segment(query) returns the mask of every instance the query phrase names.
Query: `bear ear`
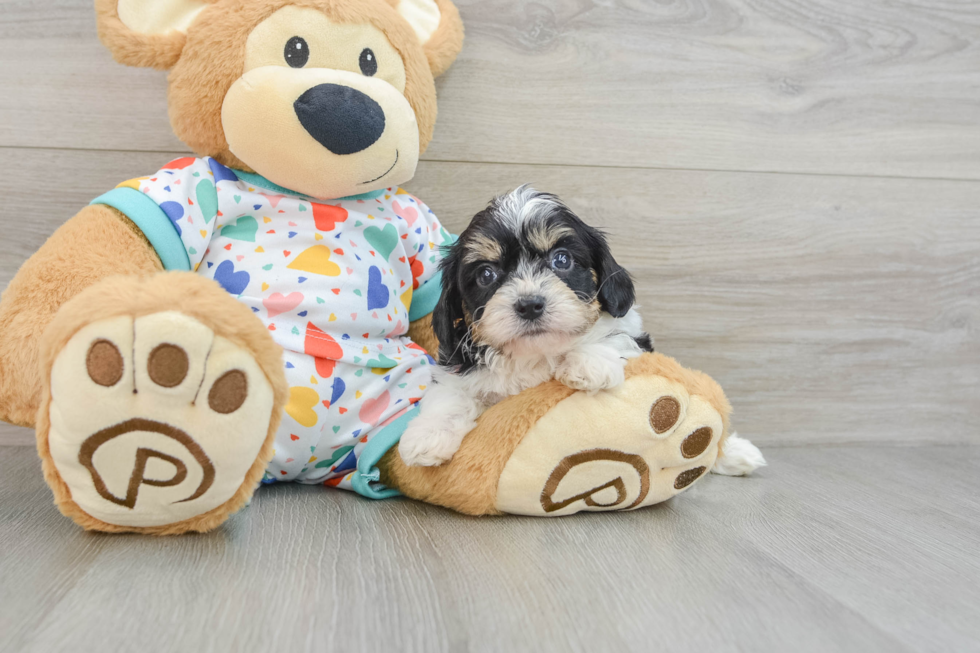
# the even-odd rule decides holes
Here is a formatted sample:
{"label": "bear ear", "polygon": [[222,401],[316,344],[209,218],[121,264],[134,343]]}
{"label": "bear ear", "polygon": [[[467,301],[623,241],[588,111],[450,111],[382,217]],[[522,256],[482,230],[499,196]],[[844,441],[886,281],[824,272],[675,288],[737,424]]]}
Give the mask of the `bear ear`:
{"label": "bear ear", "polygon": [[451,66],[462,48],[463,36],[463,25],[457,9],[450,0],[388,0],[398,12],[412,27],[423,46],[429,65],[434,77],[438,77]]}
{"label": "bear ear", "polygon": [[95,0],[99,38],[118,62],[133,66],[169,69],[178,61],[186,40],[186,30],[201,11],[207,6],[207,2],[195,0]]}

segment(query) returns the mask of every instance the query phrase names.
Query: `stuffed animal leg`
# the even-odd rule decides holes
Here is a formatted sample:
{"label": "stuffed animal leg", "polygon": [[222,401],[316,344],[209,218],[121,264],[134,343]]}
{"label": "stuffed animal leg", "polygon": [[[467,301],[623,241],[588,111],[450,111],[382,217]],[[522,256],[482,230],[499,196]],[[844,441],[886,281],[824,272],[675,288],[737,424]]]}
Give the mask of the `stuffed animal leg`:
{"label": "stuffed animal leg", "polygon": [[[407,309],[409,336],[432,353],[436,349],[417,278],[437,261],[432,254],[448,235],[430,219],[428,209],[396,187],[410,180],[434,130],[436,110],[435,76],[447,70],[462,46],[463,26],[451,0],[271,0],[265,1],[95,0],[100,38],[119,62],[170,70],[168,104],[174,132],[199,156],[175,159],[153,176],[128,180],[71,219],[22,268],[0,301],[0,419],[35,426],[44,472],[61,510],[87,529],[165,534],[212,529],[248,499],[272,455],[272,438],[281,420],[325,403],[312,391],[296,393],[308,402],[292,412],[281,353],[268,325],[237,298],[249,283],[234,266],[247,255],[269,255],[297,275],[270,274],[278,288],[257,280],[249,299],[282,307],[282,300],[320,286],[326,298],[297,312],[316,311],[321,324],[334,323],[329,302],[342,290],[328,281],[363,261],[376,261],[356,279],[364,309],[350,313],[346,334],[376,339],[359,328],[368,318],[384,321],[384,304]],[[578,510],[640,507],[672,496],[709,470],[726,433],[728,405],[715,383],[662,357],[645,356],[630,363],[623,386],[589,397],[552,382],[506,401],[486,413],[453,461],[439,469],[406,469],[391,450],[397,431],[357,459],[358,492],[382,485],[468,513],[564,514]],[[311,354],[279,328],[276,337],[311,356],[334,361],[316,346]],[[353,463],[355,445],[369,444],[358,427],[343,463]],[[383,333],[404,334],[405,323],[389,317]],[[285,241],[256,242],[261,218],[262,233]],[[423,223],[432,226],[431,238],[421,238]]]}
{"label": "stuffed animal leg", "polygon": [[510,513],[537,516],[561,516],[584,510],[592,511],[634,509],[664,501],[686,489],[713,467],[726,437],[731,407],[719,386],[708,375],[681,367],[676,361],[660,354],[647,354],[628,362],[624,385],[595,395],[575,391],[554,381],[526,391],[497,404],[480,417],[477,428],[467,435],[452,461],[438,467],[407,467],[393,448],[378,464],[381,481],[409,496],[473,515]]}
{"label": "stuffed animal leg", "polygon": [[[0,415],[31,425],[37,415],[38,450],[58,507],[85,528],[163,534],[213,529],[247,501],[271,456],[271,442],[287,397],[278,347],[249,310],[212,282],[189,273],[160,273],[158,261],[125,219],[107,207],[93,205],[68,222],[23,268],[4,296],[0,319],[10,336],[1,352],[4,392]],[[665,500],[684,489],[712,467],[727,429],[728,403],[717,384],[703,374],[686,370],[670,359],[656,353],[630,361],[622,387],[590,396],[551,381],[489,409],[451,462],[439,468],[407,468],[393,449],[379,462],[381,482],[409,496],[472,514],[564,515],[575,511],[635,508]],[[438,347],[427,317],[411,324],[412,337],[433,351]],[[11,326],[34,323],[33,331]]]}
{"label": "stuffed animal leg", "polygon": [[0,310],[0,323],[5,337],[0,342],[0,418],[36,427],[38,448],[45,475],[60,510],[85,528],[109,532],[130,531],[161,534],[210,530],[247,502],[272,455],[272,441],[288,393],[282,373],[281,350],[249,310],[212,281],[190,273],[164,273],[152,249],[126,219],[108,206],[89,206],[63,226],[22,268],[4,295]]}
{"label": "stuffed animal leg", "polygon": [[42,384],[38,361],[41,334],[63,303],[98,281],[113,275],[150,275],[163,270],[160,261],[138,228],[116,211],[104,205],[93,205],[85,208],[59,228],[21,268],[4,292],[0,306],[0,420],[28,427],[34,426]]}
{"label": "stuffed animal leg", "polygon": [[211,530],[248,501],[272,456],[273,440],[288,393],[282,371],[282,352],[249,310],[214,283],[191,273],[169,272],[143,279],[130,276],[108,278],[90,287],[63,305],[42,338],[40,356],[43,383],[36,427],[38,448],[46,477],[60,510],[85,528],[111,532],[130,531],[161,534]]}

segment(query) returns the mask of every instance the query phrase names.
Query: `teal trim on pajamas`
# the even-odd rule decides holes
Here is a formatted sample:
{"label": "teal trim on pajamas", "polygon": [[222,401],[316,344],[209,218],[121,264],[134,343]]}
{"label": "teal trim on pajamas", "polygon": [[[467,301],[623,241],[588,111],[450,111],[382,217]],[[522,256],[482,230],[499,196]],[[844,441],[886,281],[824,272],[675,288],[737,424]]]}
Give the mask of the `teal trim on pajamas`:
{"label": "teal trim on pajamas", "polygon": [[126,187],[118,187],[93,200],[90,205],[102,204],[114,208],[122,213],[140,229],[156,252],[166,270],[190,271],[191,267],[188,255],[174,225],[163,210],[153,200],[134,188]]}
{"label": "teal trim on pajamas", "polygon": [[[235,169],[232,171],[241,179],[254,186],[257,186],[280,193],[305,197],[311,197],[284,187],[274,183],[262,176],[255,173],[249,173]],[[374,199],[381,196],[385,192],[384,188],[379,190],[337,199],[335,200],[310,200],[324,202],[348,200],[363,200]]]}
{"label": "teal trim on pajamas", "polygon": [[384,455],[398,443],[409,422],[418,414],[419,410],[416,405],[410,409],[397,419],[386,426],[369,440],[365,447],[361,452],[357,462],[357,468],[351,479],[351,485],[355,491],[365,497],[373,499],[384,499],[402,495],[399,491],[385,486],[380,481],[380,472],[376,465]]}
{"label": "teal trim on pajamas", "polygon": [[417,289],[413,293],[409,310],[409,321],[415,321],[431,313],[437,304],[441,294],[442,287],[441,283],[442,279],[442,271],[438,270],[435,274]]}
{"label": "teal trim on pajamas", "polygon": [[[431,313],[436,306],[441,295],[442,287],[442,270],[436,270],[438,271],[416,290],[414,291],[409,311],[409,320],[414,321]],[[454,243],[458,240],[458,236],[449,234],[449,242],[442,247],[447,247]]]}
{"label": "teal trim on pajamas", "polygon": [[385,193],[386,189],[378,189],[380,190],[366,192],[361,194],[353,195],[339,199],[344,200],[350,200],[354,201],[359,200],[366,200],[375,199],[382,196]]}

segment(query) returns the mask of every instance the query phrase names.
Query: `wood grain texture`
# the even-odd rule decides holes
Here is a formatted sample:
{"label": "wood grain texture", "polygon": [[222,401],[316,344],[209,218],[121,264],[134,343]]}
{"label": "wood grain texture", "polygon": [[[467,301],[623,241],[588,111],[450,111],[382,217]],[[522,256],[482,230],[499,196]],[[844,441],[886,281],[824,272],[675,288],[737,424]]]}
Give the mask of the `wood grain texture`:
{"label": "wood grain texture", "polygon": [[[86,534],[56,512],[32,446],[0,447],[0,651],[222,650],[493,651],[980,651],[979,603],[980,461],[980,180],[980,165],[980,4],[971,0],[662,0],[457,0],[467,27],[467,43],[457,65],[439,82],[440,116],[434,140],[410,188],[456,232],[494,194],[528,181],[561,195],[585,220],[608,229],[616,256],[635,276],[645,318],[660,350],[719,379],[735,405],[735,426],[762,446],[771,465],[749,480],[710,477],[668,504],[626,515],[584,515],[558,520],[468,518],[410,501],[368,502],[348,493],[300,486],[264,487],[246,509],[213,534],[166,539]],[[91,0],[0,3],[0,289],[57,226],[101,192],[134,175],[150,173],[185,148],[172,134],[166,117],[166,73],[117,66],[96,40]],[[34,444],[33,431],[0,424],[0,444]]]}
{"label": "wood grain texture", "polygon": [[143,650],[184,652],[222,650],[492,651],[509,650],[560,651],[977,651],[980,633],[974,610],[980,597],[980,566],[975,555],[980,509],[974,472],[980,461],[980,447],[829,447],[769,449],[770,467],[750,479],[710,477],[668,504],[631,513],[577,516],[552,520],[525,518],[465,518],[434,507],[403,500],[371,502],[345,492],[293,485],[260,489],[251,505],[214,533],[166,539],[85,534],[55,511],[33,451],[25,447],[0,449],[0,646],[5,652]]}
{"label": "wood grain texture", "polygon": [[[634,274],[644,317],[659,350],[718,379],[735,405],[735,427],[759,443],[895,441],[976,442],[980,426],[980,238],[980,183],[930,180],[852,179],[843,177],[424,162],[409,187],[457,233],[492,195],[528,181],[562,196],[585,220],[608,230],[616,257]],[[8,248],[0,259],[0,285],[5,285],[20,264],[65,219],[97,194],[134,175],[151,173],[168,160],[167,154],[5,149],[20,164],[0,178],[0,193],[9,199],[0,209]],[[45,174],[63,180],[57,194],[26,195],[18,191]]]}
{"label": "wood grain texture", "polygon": [[0,446],[28,445],[33,446],[36,440],[34,430],[5,423],[0,422]]}
{"label": "wood grain texture", "polygon": [[[427,159],[670,168],[808,172],[980,179],[980,4],[967,0],[905,0],[898,2],[835,0],[668,0],[664,2],[564,0],[459,0],[468,40],[456,65],[440,82],[440,120]],[[165,73],[116,66],[97,41],[90,0],[61,0],[55,10],[45,3],[7,1],[0,22],[0,145],[135,150],[184,150],[167,122]]]}

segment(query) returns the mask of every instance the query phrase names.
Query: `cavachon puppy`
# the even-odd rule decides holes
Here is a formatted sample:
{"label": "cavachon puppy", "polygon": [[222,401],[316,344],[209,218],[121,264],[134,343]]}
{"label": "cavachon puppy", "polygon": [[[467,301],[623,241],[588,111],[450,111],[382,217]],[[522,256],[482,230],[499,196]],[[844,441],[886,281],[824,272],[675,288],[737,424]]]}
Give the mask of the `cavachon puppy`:
{"label": "cavachon puppy", "polygon": [[626,361],[654,348],[634,305],[635,291],[629,273],[616,263],[602,233],[584,223],[555,196],[524,186],[493,200],[486,209],[477,214],[443,261],[443,291],[433,315],[433,327],[439,339],[440,368],[434,373],[435,383],[420,404],[420,414],[403,433],[398,450],[408,465],[436,466],[452,458],[479,415],[488,407],[507,397],[554,378],[573,388],[593,393],[623,384]]}

